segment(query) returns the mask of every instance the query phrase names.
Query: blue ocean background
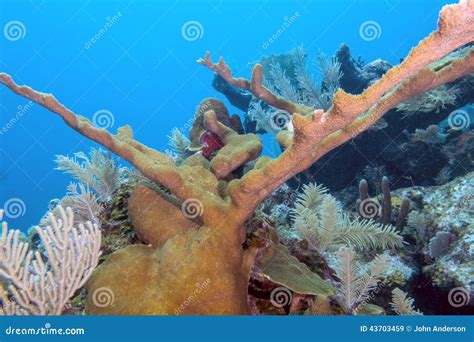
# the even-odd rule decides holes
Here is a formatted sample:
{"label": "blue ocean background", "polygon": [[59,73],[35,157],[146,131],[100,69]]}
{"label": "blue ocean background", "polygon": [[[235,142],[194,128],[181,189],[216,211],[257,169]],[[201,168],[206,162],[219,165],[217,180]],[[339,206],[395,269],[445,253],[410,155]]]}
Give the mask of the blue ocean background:
{"label": "blue ocean background", "polygon": [[[0,0],[0,71],[10,73],[18,84],[26,84],[40,91],[53,94],[57,99],[75,112],[91,119],[96,111],[105,110],[113,114],[114,123],[110,130],[115,132],[118,127],[127,124],[132,126],[137,140],[162,151],[169,148],[167,136],[174,127],[186,129],[199,102],[206,97],[224,98],[211,87],[213,73],[195,62],[209,50],[216,61],[222,54],[237,76],[249,77],[252,64],[265,55],[286,52],[302,44],[313,58],[318,50],[331,56],[342,42],[348,44],[354,56],[361,56],[367,63],[380,57],[396,65],[423,38],[435,28],[440,7],[450,1],[436,0],[299,0],[294,1],[220,0],[199,1],[185,0],[113,0],[90,1],[30,0]],[[63,197],[71,178],[54,169],[55,154],[71,155],[79,151],[87,152],[95,145],[66,126],[60,118],[35,104],[26,110],[13,125],[8,125],[29,102],[0,86],[0,129],[5,128],[0,135],[0,206],[12,198],[21,199],[25,205],[21,215],[9,221],[12,227],[26,229],[38,222],[46,211],[49,200]],[[359,28],[365,21],[375,21],[380,25],[381,33],[378,39],[367,41],[360,37]],[[10,21],[20,21],[24,26],[24,37],[14,41],[6,39],[3,29]],[[182,30],[184,24],[196,20],[202,27],[201,37],[192,41],[183,37]],[[269,39],[297,12],[296,19],[269,45]],[[109,21],[110,27],[94,43],[90,41]],[[277,150],[268,142],[265,153],[271,155]],[[241,113],[229,104],[230,112]]]}

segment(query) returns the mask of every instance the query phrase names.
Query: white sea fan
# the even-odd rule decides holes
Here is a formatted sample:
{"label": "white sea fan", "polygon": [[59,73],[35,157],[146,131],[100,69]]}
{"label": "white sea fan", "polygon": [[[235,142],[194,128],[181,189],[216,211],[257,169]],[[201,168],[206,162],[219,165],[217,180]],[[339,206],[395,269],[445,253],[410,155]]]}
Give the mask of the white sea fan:
{"label": "white sea fan", "polygon": [[[98,227],[90,222],[84,224],[74,225],[74,212],[69,208],[65,209],[58,207],[59,215],[50,214],[51,225],[47,227],[37,227],[36,231],[40,238],[44,252],[30,250],[28,243],[21,240],[19,230],[9,230],[6,222],[2,222],[2,232],[0,242],[0,278],[4,279],[0,285],[0,315],[60,315],[71,297],[84,285],[97,265],[100,254],[101,238],[101,233]],[[3,212],[0,209],[0,220]]]}

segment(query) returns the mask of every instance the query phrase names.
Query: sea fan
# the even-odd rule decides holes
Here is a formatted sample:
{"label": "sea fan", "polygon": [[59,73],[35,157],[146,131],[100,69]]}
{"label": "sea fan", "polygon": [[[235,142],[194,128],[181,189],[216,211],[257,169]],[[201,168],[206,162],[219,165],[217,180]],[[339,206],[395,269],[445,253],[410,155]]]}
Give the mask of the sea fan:
{"label": "sea fan", "polygon": [[50,225],[51,214],[55,216],[60,214],[61,207],[65,208],[68,207],[72,209],[74,213],[76,221],[81,223],[90,222],[96,225],[100,226],[100,216],[104,209],[104,205],[94,193],[87,187],[80,183],[71,183],[68,187],[68,191],[65,197],[60,200],[57,206],[48,213],[40,222],[40,226],[44,227]]}
{"label": "sea fan", "polygon": [[188,157],[190,154],[189,150],[190,142],[188,138],[182,134],[182,133],[178,128],[174,128],[172,131],[170,136],[168,136],[169,140],[169,144],[175,157],[178,164]]}
{"label": "sea fan", "polygon": [[[0,289],[0,315],[61,315],[69,300],[87,281],[97,264],[101,254],[100,250],[102,237],[98,226],[90,222],[77,224],[73,211],[69,208],[65,209],[59,206],[56,214],[50,213],[48,227],[35,227],[36,233],[44,247],[44,251],[30,249],[28,243],[22,241],[20,231],[9,229],[6,222],[2,222],[2,233],[0,237],[0,273],[2,279]],[[0,221],[4,211],[0,210]]]}
{"label": "sea fan", "polygon": [[440,87],[411,98],[401,103],[396,107],[397,111],[404,113],[402,117],[404,119],[418,113],[425,113],[434,112],[438,113],[447,106],[455,104],[461,90],[458,86],[441,85]]}
{"label": "sea fan", "polygon": [[415,309],[414,304],[414,299],[410,298],[405,292],[398,288],[395,288],[392,292],[392,301],[390,304],[393,310],[399,315],[405,316],[410,315],[423,315],[419,310]]}
{"label": "sea fan", "polygon": [[418,243],[422,245],[425,241],[428,224],[426,216],[420,211],[413,211],[409,213],[407,221],[407,226],[406,231],[412,231],[414,235],[418,238]]}
{"label": "sea fan", "polygon": [[289,100],[293,102],[299,102],[299,96],[297,91],[283,69],[279,63],[272,63],[270,66],[268,82],[272,84],[273,88],[276,89],[278,94]]}
{"label": "sea fan", "polygon": [[326,95],[332,103],[332,98],[337,89],[340,87],[340,79],[342,78],[343,74],[340,69],[341,69],[341,64],[334,58],[328,59],[324,54],[320,53],[317,59],[317,65],[322,76],[322,83],[321,87]]}
{"label": "sea fan", "polygon": [[327,189],[313,184],[304,187],[302,192],[298,196],[295,203],[295,207],[292,212],[295,228],[303,239],[307,240],[311,247],[321,252],[338,250],[341,246],[352,247],[360,251],[379,248],[384,249],[403,246],[403,239],[393,226],[380,224],[372,220],[354,218],[344,213],[341,207],[334,197],[327,193]]}
{"label": "sea fan", "polygon": [[385,276],[384,272],[388,264],[388,259],[386,255],[377,255],[374,259],[362,273],[360,276],[356,271],[360,268],[355,259],[355,253],[352,249],[343,247],[337,252],[338,262],[335,270],[339,281],[340,295],[347,309],[350,311],[354,310],[358,304],[369,300],[371,292],[376,288],[378,284]]}
{"label": "sea fan", "polygon": [[262,130],[268,133],[275,133],[278,131],[271,125],[271,121],[274,114],[274,111],[269,108],[264,108],[261,101],[256,98],[252,98],[248,110],[248,114],[251,119],[256,122],[256,127],[257,131]]}
{"label": "sea fan", "polygon": [[[315,80],[307,69],[307,56],[305,51],[302,47],[298,47],[288,54],[291,59],[291,67],[285,69],[280,63],[273,61],[269,64],[264,81],[264,85],[272,92],[295,103],[302,103],[312,108],[327,110],[331,107],[333,95],[340,86],[340,80],[343,74],[340,70],[341,66],[339,62],[333,58],[329,59],[322,54],[318,56],[316,63],[321,76],[320,85]],[[248,113],[252,120],[257,121],[257,128],[264,130],[272,134],[275,130],[269,123],[275,111],[272,107],[264,107],[258,100],[252,100]],[[286,72],[292,70],[290,75]]]}
{"label": "sea fan", "polygon": [[79,182],[92,189],[96,192],[100,199],[105,201],[110,199],[113,193],[119,185],[123,169],[119,168],[109,153],[101,149],[92,149],[89,156],[82,152],[75,153],[73,157],[59,155],[56,157],[57,169],[73,176]]}

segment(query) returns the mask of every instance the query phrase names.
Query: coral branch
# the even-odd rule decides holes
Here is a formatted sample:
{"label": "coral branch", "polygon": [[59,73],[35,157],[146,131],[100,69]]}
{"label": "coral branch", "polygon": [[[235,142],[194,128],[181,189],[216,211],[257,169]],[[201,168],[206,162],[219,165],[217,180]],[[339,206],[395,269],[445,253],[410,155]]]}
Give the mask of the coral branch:
{"label": "coral branch", "polygon": [[86,118],[80,115],[74,113],[56,100],[53,95],[43,93],[36,91],[29,87],[17,85],[8,74],[0,73],[0,83],[2,83],[16,93],[37,103],[49,110],[57,114],[72,128],[84,136],[100,144],[119,156],[133,164],[142,174],[151,180],[173,191],[176,196],[184,201],[188,198],[196,198],[201,200],[210,193],[192,185],[192,182],[186,179],[174,164],[167,156],[140,143],[134,139],[132,131],[129,126],[119,127],[117,135],[113,135],[106,130],[97,128]]}
{"label": "coral branch", "polygon": [[[345,107],[336,104],[326,113],[315,111],[312,116],[305,116],[298,114],[293,115],[294,134],[291,141],[284,142],[288,147],[280,157],[267,163],[263,168],[253,170],[245,175],[242,179],[232,181],[230,185],[230,194],[236,204],[244,207],[250,211],[254,210],[252,203],[256,196],[261,200],[277,187],[294,175],[306,169],[322,156],[365,130],[375,123],[386,112],[408,98],[432,89],[470,73],[474,72],[474,48],[470,48],[462,57],[457,57],[440,69],[435,70],[429,65],[421,69],[411,77],[402,82],[372,103],[367,102],[367,91],[358,96],[354,96],[354,102],[364,103],[363,107],[369,108],[367,111],[353,117],[350,100]],[[412,50],[412,55],[427,56],[427,53],[418,53],[419,46]],[[461,46],[474,40],[474,33],[463,42],[458,42]],[[402,68],[398,73],[391,73],[395,79],[399,79],[399,74],[407,74]],[[412,65],[402,64],[408,69],[412,69]],[[471,12],[474,16],[474,5],[471,5]],[[341,112],[342,108],[348,108],[348,112]],[[378,88],[378,82],[371,87]],[[427,44],[424,40],[421,49]],[[422,61],[415,60],[419,66]],[[430,37],[438,37],[438,35],[431,35]],[[369,89],[368,94],[374,91]]]}
{"label": "coral branch", "polygon": [[262,145],[259,138],[254,134],[250,134],[240,135],[233,130],[219,122],[213,110],[205,113],[205,122],[207,129],[216,134],[221,138],[225,145],[212,160],[210,164],[212,171],[216,176],[219,179],[227,177],[230,173],[248,162],[257,158],[260,154],[262,149]]}
{"label": "coral branch", "polygon": [[299,112],[311,112],[312,108],[292,102],[273,93],[263,85],[263,76],[262,67],[260,64],[256,64],[252,72],[252,76],[250,81],[243,78],[233,78],[231,70],[222,57],[220,58],[218,63],[212,63],[209,50],[206,54],[204,59],[197,60],[198,63],[214,71],[229,83],[239,88],[250,91],[254,96],[264,101],[275,108],[281,109],[291,114]]}

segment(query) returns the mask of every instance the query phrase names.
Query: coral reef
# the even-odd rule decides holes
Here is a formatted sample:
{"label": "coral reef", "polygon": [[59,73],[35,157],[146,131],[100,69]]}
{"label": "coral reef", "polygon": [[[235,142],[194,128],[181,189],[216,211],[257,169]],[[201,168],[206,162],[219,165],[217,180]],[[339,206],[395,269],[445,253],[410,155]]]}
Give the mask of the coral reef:
{"label": "coral reef", "polygon": [[[473,271],[474,267],[473,260],[474,223],[472,219],[474,212],[473,204],[474,184],[474,174],[472,172],[463,177],[459,177],[448,183],[441,186],[429,187],[413,187],[394,191],[395,196],[405,196],[411,200],[414,205],[413,211],[409,215],[408,223],[404,230],[405,239],[410,243],[410,248],[406,249],[408,259],[417,260],[417,267],[419,274],[431,280],[438,292],[446,291],[457,286],[472,291],[473,287]],[[422,254],[421,258],[416,255]]]}
{"label": "coral reef", "polygon": [[[128,246],[113,253],[95,270],[87,284],[87,314],[247,314],[251,312],[247,296],[250,275],[257,256],[254,248],[241,246],[246,242],[246,222],[265,198],[289,179],[308,168],[333,150],[370,128],[388,111],[408,99],[474,72],[474,50],[470,48],[437,64],[432,64],[451,52],[473,41],[474,33],[472,22],[474,5],[472,1],[461,0],[459,4],[446,6],[442,9],[437,30],[421,41],[399,65],[392,68],[358,95],[351,94],[339,88],[331,98],[332,105],[327,110],[317,109],[300,100],[290,101],[265,86],[261,64],[254,66],[251,79],[235,78],[222,58],[215,65],[208,54],[199,62],[217,73],[233,86],[249,91],[255,97],[267,105],[286,112],[292,119],[288,130],[279,132],[277,138],[284,151],[277,159],[259,158],[262,148],[260,140],[254,133],[243,134],[235,117],[229,117],[227,110],[218,100],[205,100],[198,108],[190,135],[190,147],[197,151],[177,165],[169,155],[157,151],[135,140],[130,126],[119,127],[117,135],[96,127],[84,117],[74,113],[60,103],[51,95],[40,93],[26,86],[18,86],[8,74],[0,74],[0,81],[14,92],[31,100],[57,114],[73,129],[131,163],[145,177],[157,187],[164,188],[171,195],[164,197],[159,190],[139,185],[134,188],[129,203],[131,223],[145,243]],[[358,290],[359,296],[339,306],[353,308],[373,287],[379,277],[370,271],[362,277],[364,286]],[[210,144],[203,144],[202,134],[217,136],[223,145],[204,151]],[[328,279],[318,279],[317,294],[331,294],[331,286],[326,284],[332,273],[325,272]],[[113,295],[113,301],[106,306],[96,300],[104,288]],[[156,221],[181,216],[177,225],[164,226]],[[287,267],[284,272],[301,272],[301,267]],[[139,206],[147,201],[154,210],[145,210]],[[196,288],[202,289],[202,284],[209,284],[195,297]],[[285,276],[284,284],[293,277]],[[278,244],[273,253],[281,251]],[[248,164],[255,161],[250,171]],[[241,172],[247,165],[247,173]],[[387,242],[384,247],[394,245]]]}

